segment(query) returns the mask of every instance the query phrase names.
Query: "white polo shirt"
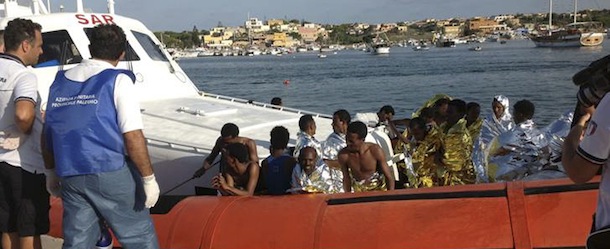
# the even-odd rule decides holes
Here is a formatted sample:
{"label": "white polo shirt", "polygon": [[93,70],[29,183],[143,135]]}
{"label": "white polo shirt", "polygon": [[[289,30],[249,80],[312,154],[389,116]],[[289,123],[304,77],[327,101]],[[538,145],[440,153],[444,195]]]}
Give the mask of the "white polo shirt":
{"label": "white polo shirt", "polygon": [[586,130],[584,139],[581,142],[577,151],[580,156],[594,164],[603,165],[602,174],[602,178],[600,183],[595,225],[597,229],[610,226],[610,172],[608,169],[608,159],[610,155],[610,95],[606,94],[599,104]]}
{"label": "white polo shirt", "polygon": [[27,135],[23,135],[21,145],[15,150],[5,150],[0,148],[0,160],[16,167],[20,167],[29,172],[36,173],[44,173],[44,167],[40,146],[40,139],[42,128],[40,108],[40,99],[38,93],[37,77],[32,71],[23,64],[19,58],[5,54],[0,54],[0,130],[4,132],[19,132],[15,122],[15,103],[18,101],[30,101],[35,105],[36,111],[36,115],[31,134]]}

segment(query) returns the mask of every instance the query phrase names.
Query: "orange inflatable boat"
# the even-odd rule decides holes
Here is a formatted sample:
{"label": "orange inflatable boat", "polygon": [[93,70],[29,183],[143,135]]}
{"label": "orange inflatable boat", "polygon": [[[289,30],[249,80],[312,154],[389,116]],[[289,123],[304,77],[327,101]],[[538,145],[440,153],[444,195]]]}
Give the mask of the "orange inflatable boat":
{"label": "orange inflatable boat", "polygon": [[[199,196],[187,197],[163,196],[152,212],[161,248],[212,248],[216,249],[271,248],[347,248],[351,249],[390,248],[572,248],[583,247],[592,222],[592,215],[596,207],[599,177],[586,184],[575,185],[568,179],[522,182],[514,182],[363,193],[326,195],[320,194],[276,196],[233,197]],[[51,212],[52,222],[51,236],[61,237],[61,199],[53,199]]]}

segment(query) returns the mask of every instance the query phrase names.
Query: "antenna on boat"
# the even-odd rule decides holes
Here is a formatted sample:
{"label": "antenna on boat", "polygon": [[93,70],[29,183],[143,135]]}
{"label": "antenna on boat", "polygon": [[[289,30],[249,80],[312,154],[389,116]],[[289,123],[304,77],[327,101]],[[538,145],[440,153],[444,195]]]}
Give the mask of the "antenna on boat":
{"label": "antenna on boat", "polygon": [[45,4],[41,1],[43,0],[32,0],[33,12],[34,15],[43,14],[48,14],[49,12],[49,11],[45,6]]}
{"label": "antenna on boat", "polygon": [[114,4],[114,0],[109,0],[107,1],[108,9],[108,13],[111,14],[115,14]]}
{"label": "antenna on boat", "polygon": [[574,1],[574,21],[572,22],[576,23],[577,21],[577,2],[579,1],[575,0]]}
{"label": "antenna on boat", "polygon": [[548,30],[550,36],[552,33],[552,0],[549,0],[549,6],[550,4],[549,11],[549,25]]}
{"label": "antenna on boat", "polygon": [[76,12],[80,13],[84,13],[84,9],[82,0],[77,0],[76,5]]}

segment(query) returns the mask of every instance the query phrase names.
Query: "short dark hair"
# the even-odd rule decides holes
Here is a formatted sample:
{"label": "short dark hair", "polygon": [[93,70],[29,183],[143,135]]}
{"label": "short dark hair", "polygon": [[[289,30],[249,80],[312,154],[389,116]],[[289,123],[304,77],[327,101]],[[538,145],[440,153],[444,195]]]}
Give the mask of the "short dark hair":
{"label": "short dark hair", "polygon": [[19,47],[22,42],[26,40],[32,43],[35,39],[36,31],[40,32],[42,28],[40,24],[32,22],[31,20],[19,18],[17,18],[8,22],[4,32],[5,32],[4,36],[5,50],[8,51],[16,51]]}
{"label": "short dark hair", "polygon": [[286,149],[289,141],[289,132],[285,127],[281,126],[276,126],[271,130],[270,135],[270,142],[273,149]]}
{"label": "short dark hair", "polygon": [[89,47],[92,58],[107,60],[118,60],[123,52],[125,51],[127,44],[126,36],[122,29],[118,26],[114,24],[103,24],[95,26],[92,30],[89,37],[90,43]]}
{"label": "short dark hair", "polygon": [[526,119],[532,119],[535,112],[535,107],[533,103],[528,100],[523,99],[517,102],[513,105],[514,112],[517,113],[523,114]]}
{"label": "short dark hair", "polygon": [[226,151],[228,156],[236,158],[239,162],[244,163],[248,162],[249,157],[247,148],[244,144],[238,143],[231,143],[226,146]]}
{"label": "short dark hair", "polygon": [[221,129],[221,137],[237,137],[239,134],[239,130],[238,126],[233,123],[225,123]]}
{"label": "short dark hair", "polygon": [[431,107],[425,107],[421,109],[419,117],[424,118],[434,118],[434,109]]}
{"label": "short dark hair", "polygon": [[299,128],[303,131],[305,130],[310,123],[314,122],[312,115],[306,114],[302,116],[301,116],[299,120]]}
{"label": "short dark hair", "polygon": [[441,98],[437,100],[436,100],[433,105],[434,107],[438,107],[445,104],[449,104],[450,103],[450,99],[448,98]]}
{"label": "short dark hair", "polygon": [[282,105],[282,99],[278,97],[274,97],[274,99],[273,97],[270,103],[274,105]]}
{"label": "short dark hair", "polygon": [[359,138],[363,140],[365,139],[368,132],[367,127],[364,123],[359,121],[356,121],[349,124],[347,130],[348,133],[352,133],[357,134]]}
{"label": "short dark hair", "polygon": [[466,109],[468,111],[469,111],[473,109],[474,108],[480,108],[480,105],[478,103],[474,102],[469,102],[468,104],[467,102]]}
{"label": "short dark hair", "polygon": [[466,113],[466,102],[460,99],[456,99],[449,101],[449,104],[447,105],[455,107],[458,114],[465,115]]}
{"label": "short dark hair", "polygon": [[348,125],[351,121],[351,117],[349,113],[345,110],[343,109],[342,109],[335,111],[333,114],[333,116],[337,116],[339,120],[347,123]]}
{"label": "short dark hair", "polygon": [[424,118],[420,117],[416,117],[416,118],[411,119],[409,123],[409,128],[419,127],[425,130],[426,130],[426,122]]}
{"label": "short dark hair", "polygon": [[395,115],[395,113],[394,108],[390,105],[386,105],[382,107],[381,107],[379,111],[380,113],[391,114],[391,115]]}

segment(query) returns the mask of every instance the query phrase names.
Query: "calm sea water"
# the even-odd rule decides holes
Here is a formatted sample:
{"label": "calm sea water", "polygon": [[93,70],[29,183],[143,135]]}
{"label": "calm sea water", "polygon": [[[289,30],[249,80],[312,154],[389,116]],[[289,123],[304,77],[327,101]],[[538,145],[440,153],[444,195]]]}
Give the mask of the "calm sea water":
{"label": "calm sea water", "polygon": [[[363,112],[376,112],[382,105],[393,105],[399,117],[407,117],[433,95],[443,93],[469,102],[475,101],[482,105],[482,114],[490,113],[492,96],[499,94],[506,95],[511,101],[511,107],[517,100],[528,99],[536,105],[535,121],[542,125],[547,124],[565,112],[573,110],[577,88],[571,81],[572,76],[591,62],[610,53],[610,42],[606,41],[602,47],[553,49],[549,48],[536,48],[532,42],[524,40],[505,43],[481,43],[482,51],[468,51],[469,45],[459,45],[454,48],[432,48],[427,51],[414,51],[409,47],[404,48],[394,47],[388,56],[374,55],[360,51],[340,51],[336,54],[329,54],[327,58],[318,58],[316,53],[299,53],[281,56],[229,57],[213,57],[185,59],[178,62],[202,91],[268,103],[274,97],[282,97],[285,106],[323,113],[331,114],[338,109],[347,109],[350,113]],[[282,84],[287,79],[291,84]]]}

